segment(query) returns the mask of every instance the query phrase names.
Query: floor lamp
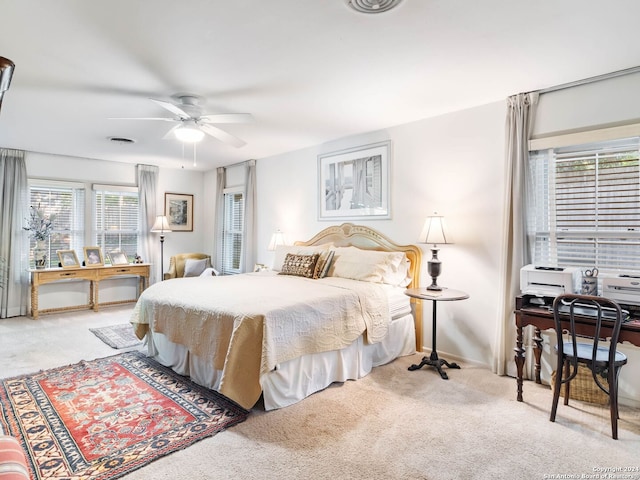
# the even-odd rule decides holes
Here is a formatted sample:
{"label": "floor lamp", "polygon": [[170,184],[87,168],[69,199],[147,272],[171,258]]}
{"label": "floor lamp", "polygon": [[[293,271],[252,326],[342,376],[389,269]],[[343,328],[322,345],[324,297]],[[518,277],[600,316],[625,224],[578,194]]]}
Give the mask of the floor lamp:
{"label": "floor lamp", "polygon": [[165,233],[171,232],[167,217],[160,215],[156,217],[155,222],[150,231],[154,233],[160,233],[161,255],[161,282],[164,278],[163,259],[164,258],[163,251],[164,241],[165,237]]}

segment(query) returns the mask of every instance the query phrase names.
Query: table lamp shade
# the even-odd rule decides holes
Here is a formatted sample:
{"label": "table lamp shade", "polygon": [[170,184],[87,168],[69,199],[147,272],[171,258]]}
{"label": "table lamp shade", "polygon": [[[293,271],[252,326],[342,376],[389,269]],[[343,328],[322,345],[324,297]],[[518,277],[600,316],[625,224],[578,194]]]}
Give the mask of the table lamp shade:
{"label": "table lamp shade", "polygon": [[444,217],[436,214],[433,215],[426,218],[422,231],[419,237],[419,242],[423,243],[436,245],[439,244],[449,244],[453,243],[452,239],[445,224]]}
{"label": "table lamp shade", "polygon": [[269,251],[275,251],[277,246],[280,245],[286,245],[286,239],[284,233],[278,229],[274,234],[273,232],[268,248]]}

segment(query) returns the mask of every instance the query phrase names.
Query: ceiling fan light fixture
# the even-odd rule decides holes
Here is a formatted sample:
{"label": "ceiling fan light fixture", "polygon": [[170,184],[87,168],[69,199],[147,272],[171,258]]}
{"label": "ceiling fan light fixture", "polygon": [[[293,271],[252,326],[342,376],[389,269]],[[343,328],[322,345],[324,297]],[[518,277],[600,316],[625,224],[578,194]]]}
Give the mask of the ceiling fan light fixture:
{"label": "ceiling fan light fixture", "polygon": [[386,12],[398,6],[402,0],[346,0],[347,6],[358,12],[372,14]]}
{"label": "ceiling fan light fixture", "polygon": [[181,141],[187,143],[196,143],[201,141],[204,137],[205,133],[197,127],[191,126],[182,126],[174,130],[175,137]]}

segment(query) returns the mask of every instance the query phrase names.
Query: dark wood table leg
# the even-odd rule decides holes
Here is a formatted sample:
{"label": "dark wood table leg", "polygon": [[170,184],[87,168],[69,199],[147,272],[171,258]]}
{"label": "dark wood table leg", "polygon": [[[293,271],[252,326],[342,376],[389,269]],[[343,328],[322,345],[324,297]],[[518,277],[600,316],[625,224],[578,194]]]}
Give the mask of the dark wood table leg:
{"label": "dark wood table leg", "polygon": [[542,384],[540,375],[541,369],[541,360],[543,345],[543,340],[541,336],[541,332],[539,328],[535,326],[534,337],[534,351],[533,349],[535,364],[535,382],[538,384]]}
{"label": "dark wood table leg", "polygon": [[517,325],[516,348],[514,349],[515,353],[515,360],[517,371],[517,402],[523,402],[523,370],[525,358],[524,354],[525,352],[523,348],[523,330],[521,325]]}

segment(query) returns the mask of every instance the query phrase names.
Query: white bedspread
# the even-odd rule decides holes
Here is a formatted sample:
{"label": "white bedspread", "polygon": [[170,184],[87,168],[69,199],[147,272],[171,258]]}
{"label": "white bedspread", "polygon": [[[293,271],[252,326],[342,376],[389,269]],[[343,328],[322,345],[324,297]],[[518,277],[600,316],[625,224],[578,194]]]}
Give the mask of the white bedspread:
{"label": "white bedspread", "polygon": [[[273,271],[233,276],[184,278],[169,280],[155,284],[143,292],[136,305],[131,320],[133,324],[147,324],[156,332],[164,334],[170,341],[186,346],[194,355],[211,360],[213,367],[224,371],[220,391],[247,408],[253,406],[260,393],[259,378],[278,364],[303,355],[340,349],[348,345],[364,332],[368,343],[376,343],[386,336],[390,318],[386,294],[382,285],[333,277],[316,280],[290,276],[276,275]],[[251,384],[247,390],[244,386],[247,382]]]}

